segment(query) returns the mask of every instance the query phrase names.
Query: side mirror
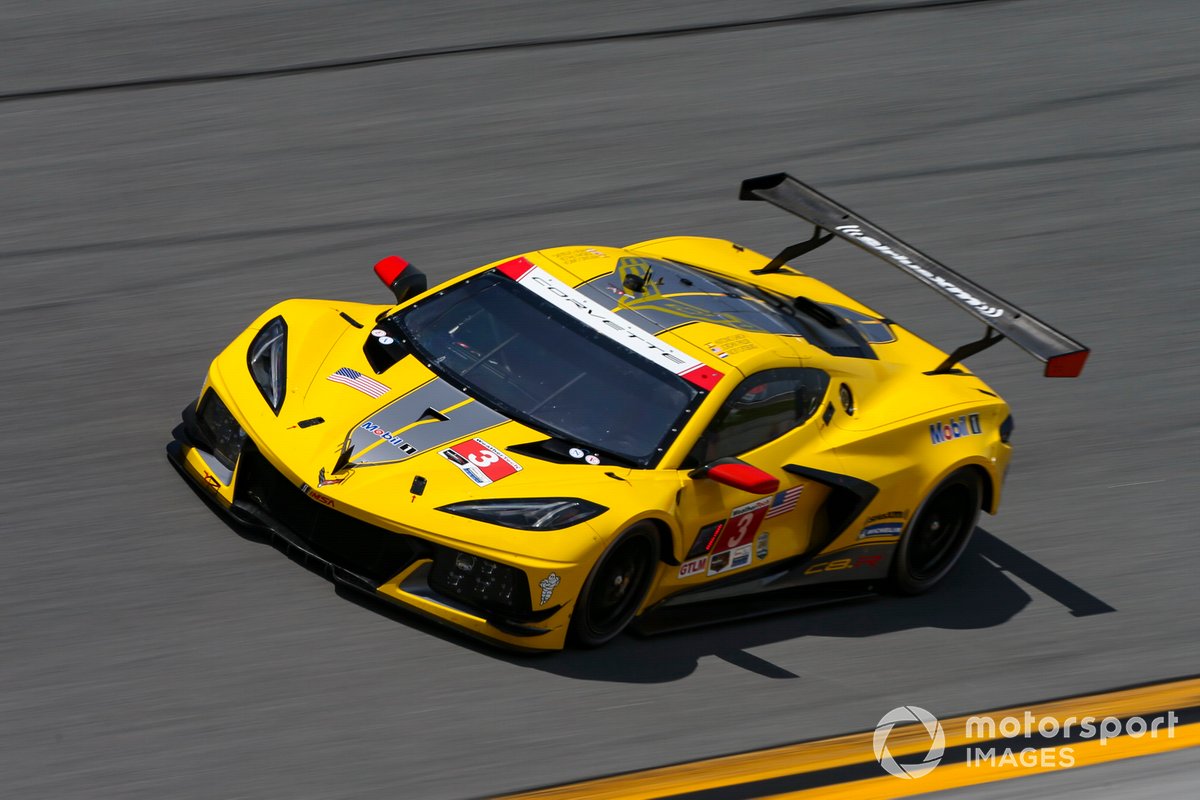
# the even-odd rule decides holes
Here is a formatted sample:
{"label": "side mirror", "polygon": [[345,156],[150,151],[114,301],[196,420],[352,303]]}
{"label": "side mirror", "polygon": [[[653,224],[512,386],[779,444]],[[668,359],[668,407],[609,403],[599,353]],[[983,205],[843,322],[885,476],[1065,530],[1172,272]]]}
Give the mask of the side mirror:
{"label": "side mirror", "polygon": [[394,294],[397,304],[401,303],[427,290],[427,280],[425,274],[405,260],[395,255],[390,255],[375,264],[374,269],[375,273],[379,278]]}
{"label": "side mirror", "polygon": [[755,494],[766,495],[775,493],[779,488],[779,480],[768,472],[736,459],[723,459],[707,466],[693,471],[689,476],[695,478],[706,478],[727,486]]}

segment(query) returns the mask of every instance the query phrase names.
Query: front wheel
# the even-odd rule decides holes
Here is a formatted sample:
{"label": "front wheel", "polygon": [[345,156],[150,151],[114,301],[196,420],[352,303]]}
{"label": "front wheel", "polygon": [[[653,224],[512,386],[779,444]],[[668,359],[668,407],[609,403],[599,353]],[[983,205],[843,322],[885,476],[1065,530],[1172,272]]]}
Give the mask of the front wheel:
{"label": "front wheel", "polygon": [[953,473],[941,482],[923,501],[908,526],[898,546],[890,577],[892,587],[901,594],[916,595],[930,590],[948,574],[963,552],[976,526],[982,504],[982,487],[977,471],[965,467]]}
{"label": "front wheel", "polygon": [[659,536],[651,524],[641,523],[625,531],[601,557],[587,579],[576,603],[571,622],[571,636],[576,643],[585,647],[597,647],[617,636],[633,618],[648,591],[659,560]]}

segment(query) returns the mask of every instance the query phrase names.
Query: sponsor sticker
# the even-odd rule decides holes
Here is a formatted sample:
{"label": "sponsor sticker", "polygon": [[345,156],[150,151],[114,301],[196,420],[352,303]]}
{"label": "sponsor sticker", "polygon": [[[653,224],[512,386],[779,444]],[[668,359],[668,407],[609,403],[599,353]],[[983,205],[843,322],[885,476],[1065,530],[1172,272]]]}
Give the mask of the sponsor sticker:
{"label": "sponsor sticker", "polygon": [[552,254],[554,260],[565,266],[584,261],[592,260],[605,257],[605,253],[595,248],[589,247],[583,248],[575,248],[558,250]]}
{"label": "sponsor sticker", "polygon": [[747,566],[751,561],[753,550],[753,544],[746,544],[734,549],[713,555],[710,559],[709,569],[707,573],[710,576]]}
{"label": "sponsor sticker", "polygon": [[760,560],[768,558],[769,548],[769,533],[764,531],[758,535],[756,542],[756,555]]}
{"label": "sponsor sticker", "polygon": [[903,528],[903,522],[885,522],[866,526],[860,530],[857,538],[860,540],[868,538],[897,536],[901,535]]}
{"label": "sponsor sticker", "polygon": [[884,520],[902,520],[906,518],[908,512],[896,510],[880,513],[867,518],[865,523],[871,523]]}
{"label": "sponsor sticker", "polygon": [[578,459],[582,459],[586,453],[582,449],[575,447],[569,448],[568,454],[573,458]]}
{"label": "sponsor sticker", "polygon": [[478,438],[474,438],[455,445],[441,452],[442,456],[456,465],[469,478],[479,486],[485,486],[521,471],[522,467],[516,462],[493,446]]}
{"label": "sponsor sticker", "polygon": [[312,487],[305,483],[301,485],[301,490],[310,498],[319,503],[331,508],[335,507],[335,501],[331,498],[314,490]]}
{"label": "sponsor sticker", "polygon": [[594,454],[589,454],[584,457],[584,461],[590,465],[599,465],[600,461],[599,457]]}
{"label": "sponsor sticker", "polygon": [[721,529],[716,542],[710,550],[717,553],[730,550],[753,542],[754,537],[767,514],[768,508],[772,502],[772,498],[763,498],[733,509],[727,522]]}
{"label": "sponsor sticker", "polygon": [[726,358],[730,355],[752,350],[756,347],[745,334],[738,333],[716,339],[705,344],[706,348],[721,358]]}
{"label": "sponsor sticker", "polygon": [[703,573],[707,567],[708,559],[707,555],[702,557],[686,561],[681,564],[678,573],[678,578],[683,579],[694,575]]}
{"label": "sponsor sticker", "polygon": [[913,261],[910,257],[873,237],[866,235],[857,224],[837,225],[836,230],[887,257],[891,260],[925,279],[929,283],[936,286],[986,317],[997,318],[1004,314],[1004,310],[977,298],[969,292],[956,285],[944,277],[935,273]]}
{"label": "sponsor sticker", "polygon": [[418,452],[417,448],[399,436],[393,434],[384,427],[380,426],[370,419],[362,423],[359,427],[371,434],[378,437],[388,444],[410,455],[414,455]]}
{"label": "sponsor sticker", "polygon": [[540,605],[544,605],[550,600],[554,590],[559,584],[561,579],[556,573],[552,572],[538,584],[541,590],[540,601]]}
{"label": "sponsor sticker", "polygon": [[951,418],[947,423],[939,422],[929,425],[931,444],[936,445],[948,441],[975,435],[980,435],[982,430],[978,413]]}

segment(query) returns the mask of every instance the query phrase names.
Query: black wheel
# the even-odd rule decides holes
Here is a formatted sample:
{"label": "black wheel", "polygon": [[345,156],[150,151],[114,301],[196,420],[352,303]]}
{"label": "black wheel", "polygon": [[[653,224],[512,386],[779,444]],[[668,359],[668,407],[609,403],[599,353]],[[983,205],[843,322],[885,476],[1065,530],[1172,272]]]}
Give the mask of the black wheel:
{"label": "black wheel", "polygon": [[929,591],[948,574],[963,552],[976,526],[981,508],[982,489],[978,473],[970,468],[957,471],[946,478],[922,501],[899,543],[891,573],[891,584],[898,593],[913,595]]}
{"label": "black wheel", "polygon": [[659,538],[656,530],[650,524],[638,524],[624,532],[601,557],[586,580],[575,607],[571,621],[571,637],[577,644],[587,647],[596,647],[612,639],[622,631],[634,616],[649,588],[659,560]]}

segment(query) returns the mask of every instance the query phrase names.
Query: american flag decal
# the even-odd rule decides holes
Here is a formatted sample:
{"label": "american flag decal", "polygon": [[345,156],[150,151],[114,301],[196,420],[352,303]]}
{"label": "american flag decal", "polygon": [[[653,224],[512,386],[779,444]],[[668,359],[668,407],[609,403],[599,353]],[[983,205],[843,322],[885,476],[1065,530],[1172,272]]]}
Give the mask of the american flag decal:
{"label": "american flag decal", "polygon": [[328,377],[328,380],[349,386],[374,398],[378,398],[390,391],[389,387],[355,370],[343,367]]}
{"label": "american flag decal", "polygon": [[801,484],[792,488],[776,494],[766,515],[766,519],[776,516],[786,513],[794,509],[805,484]]}

